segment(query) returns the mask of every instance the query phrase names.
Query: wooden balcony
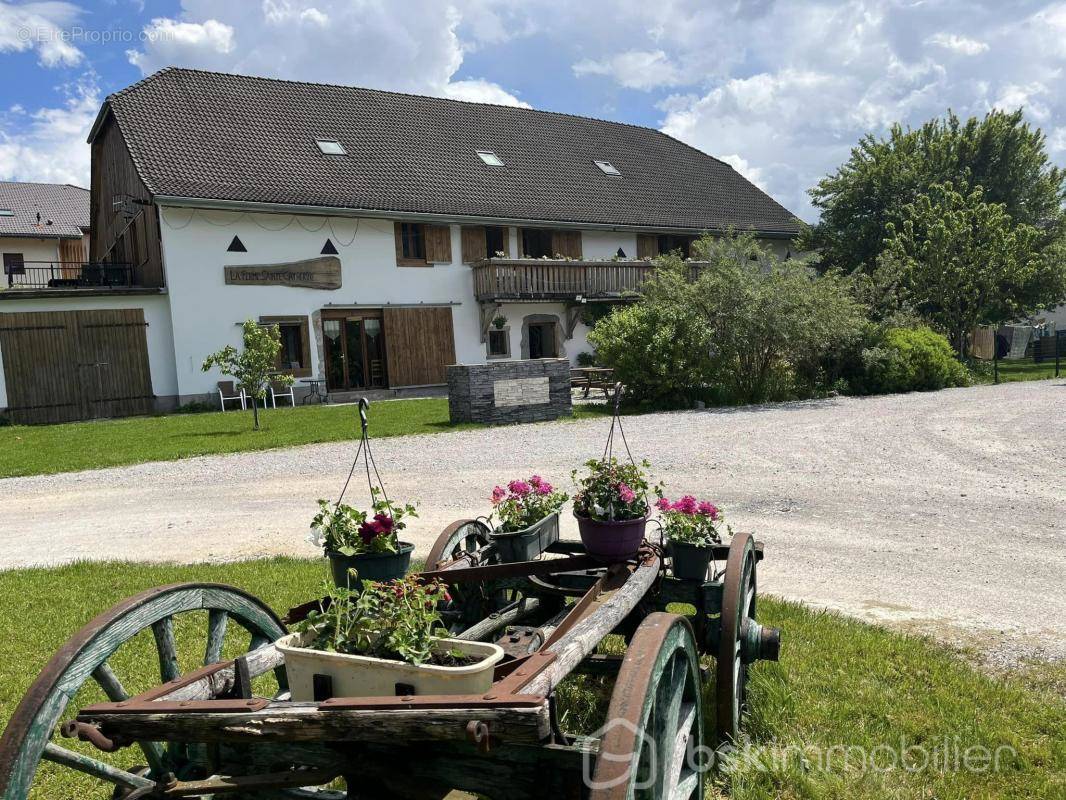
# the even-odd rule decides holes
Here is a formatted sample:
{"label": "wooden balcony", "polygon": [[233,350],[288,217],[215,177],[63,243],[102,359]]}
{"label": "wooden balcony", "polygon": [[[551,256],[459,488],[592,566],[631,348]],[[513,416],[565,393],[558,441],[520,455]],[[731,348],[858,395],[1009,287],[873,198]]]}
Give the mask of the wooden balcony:
{"label": "wooden balcony", "polygon": [[[646,261],[514,259],[494,259],[477,262],[472,266],[475,296],[478,301],[571,301],[580,298],[587,300],[606,300],[619,299],[637,294],[656,268],[654,263]],[[692,261],[689,265],[690,278],[694,278],[698,271],[708,263]]]}
{"label": "wooden balcony", "polygon": [[576,261],[533,259],[492,259],[473,264],[474,291],[478,301],[507,300],[562,301],[580,298],[591,299],[616,299],[639,292],[641,286],[655,268],[652,263],[641,261]]}

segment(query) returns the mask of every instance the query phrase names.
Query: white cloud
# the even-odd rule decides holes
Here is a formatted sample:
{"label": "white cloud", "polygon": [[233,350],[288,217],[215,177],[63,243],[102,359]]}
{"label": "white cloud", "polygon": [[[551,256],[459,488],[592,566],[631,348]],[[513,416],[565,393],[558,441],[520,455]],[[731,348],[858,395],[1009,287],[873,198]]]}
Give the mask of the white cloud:
{"label": "white cloud", "polygon": [[[434,0],[416,0],[400,8],[384,0],[264,0],[257,11],[239,3],[220,3],[216,0],[183,0],[180,18],[155,19],[146,31],[167,35],[154,36],[139,50],[130,52],[129,58],[145,75],[169,64],[317,82],[358,85],[511,105],[525,105],[511,93],[487,79],[452,80],[462,63],[465,45],[455,32],[463,16],[457,7]],[[484,29],[499,38],[501,32],[486,21]]]}
{"label": "white cloud", "polygon": [[610,76],[618,83],[627,88],[646,90],[666,86],[673,86],[684,82],[680,70],[672,64],[663,50],[654,51],[626,51],[601,60],[584,59],[572,65],[575,76],[594,75]]}
{"label": "white cloud", "polygon": [[928,37],[925,41],[962,55],[973,56],[988,51],[989,45],[985,42],[959,35],[939,32]]}
{"label": "white cloud", "polygon": [[0,53],[37,50],[39,63],[46,67],[69,66],[78,64],[83,58],[82,52],[71,43],[71,37],[67,29],[82,13],[78,6],[65,2],[35,2],[16,5],[0,1]]}
{"label": "white cloud", "polygon": [[101,102],[98,89],[90,77],[79,82],[65,86],[66,99],[62,106],[41,108],[31,113],[20,110],[17,131],[10,116],[0,115],[0,179],[68,183],[88,187],[90,151],[85,141]]}
{"label": "white cloud", "polygon": [[450,82],[444,88],[444,96],[451,99],[514,106],[525,108],[531,108],[530,104],[520,100],[496,84],[482,79],[472,79]]}
{"label": "white cloud", "polygon": [[1047,94],[1048,88],[1039,81],[1026,85],[1008,84],[1002,87],[998,96],[992,105],[1004,111],[1014,111],[1020,108],[1024,108],[1027,114],[1038,122],[1048,119],[1051,115],[1049,107],[1042,101],[1037,99],[1038,96]]}

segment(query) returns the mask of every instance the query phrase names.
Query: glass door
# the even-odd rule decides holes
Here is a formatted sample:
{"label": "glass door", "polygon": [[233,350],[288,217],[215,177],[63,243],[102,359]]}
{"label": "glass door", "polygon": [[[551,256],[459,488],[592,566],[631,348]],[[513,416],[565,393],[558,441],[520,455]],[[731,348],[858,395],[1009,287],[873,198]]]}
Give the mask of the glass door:
{"label": "glass door", "polygon": [[368,388],[384,388],[388,386],[386,368],[384,335],[380,313],[372,311],[355,314],[349,313],[324,318],[322,323],[325,349],[327,386],[330,391],[347,391]]}

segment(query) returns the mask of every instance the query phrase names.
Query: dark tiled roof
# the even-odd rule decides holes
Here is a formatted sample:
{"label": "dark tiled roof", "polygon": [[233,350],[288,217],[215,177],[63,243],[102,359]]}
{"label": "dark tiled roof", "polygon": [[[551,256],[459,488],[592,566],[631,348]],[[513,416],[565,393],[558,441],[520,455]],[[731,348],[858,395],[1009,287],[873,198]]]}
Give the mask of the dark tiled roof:
{"label": "dark tiled roof", "polygon": [[[47,238],[62,237],[81,237],[81,228],[89,226],[89,192],[85,189],[67,184],[8,182],[0,181],[0,236],[27,236]],[[2,212],[9,210],[15,213],[9,217]],[[37,212],[41,215],[41,223],[37,222]]]}
{"label": "dark tiled roof", "polygon": [[[146,185],[155,195],[511,219],[717,230],[732,226],[794,233],[798,228],[792,214],[726,164],[653,129],[557,113],[402,94],[361,88],[303,83],[172,68],[157,73],[108,99]],[[338,140],[349,153],[344,157],[322,155],[315,143],[316,138]],[[491,149],[506,162],[503,168],[484,165],[474,150]],[[592,161],[609,160],[623,173],[621,178],[605,175]]]}

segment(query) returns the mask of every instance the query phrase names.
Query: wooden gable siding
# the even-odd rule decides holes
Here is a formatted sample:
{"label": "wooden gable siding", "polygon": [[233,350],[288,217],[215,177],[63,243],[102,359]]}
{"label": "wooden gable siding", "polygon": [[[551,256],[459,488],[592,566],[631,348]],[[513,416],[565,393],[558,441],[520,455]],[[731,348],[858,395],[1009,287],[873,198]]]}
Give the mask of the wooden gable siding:
{"label": "wooden gable siding", "polygon": [[[149,287],[165,286],[160,239],[160,219],[150,193],[139,176],[120,129],[111,115],[104,124],[91,145],[90,219],[91,225],[90,260],[132,264],[134,284]],[[131,199],[136,216],[131,219],[113,206],[114,202],[123,198]]]}

